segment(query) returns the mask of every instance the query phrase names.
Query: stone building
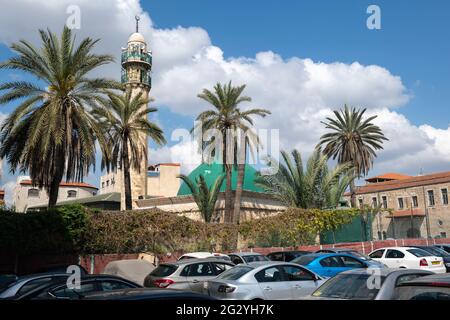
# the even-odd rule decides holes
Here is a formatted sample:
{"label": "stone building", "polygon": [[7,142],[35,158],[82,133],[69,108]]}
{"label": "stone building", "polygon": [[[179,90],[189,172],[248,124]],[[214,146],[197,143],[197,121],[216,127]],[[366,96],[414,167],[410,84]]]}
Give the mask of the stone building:
{"label": "stone building", "polygon": [[[378,239],[397,238],[429,238],[446,237],[450,235],[450,209],[449,202],[450,172],[437,173],[419,176],[409,176],[393,173],[383,175],[367,179],[364,186],[356,187],[356,199],[358,207],[365,205],[374,207],[381,206],[381,212],[376,215],[372,222],[373,237]],[[347,192],[345,198],[350,204],[350,196]]]}
{"label": "stone building", "polygon": [[[25,212],[28,210],[32,210],[47,207],[49,199],[47,192],[43,189],[39,189],[37,186],[33,186],[32,182],[29,177],[19,177],[14,190],[13,204],[17,212]],[[98,190],[96,187],[86,183],[66,182],[61,182],[58,195],[57,204],[65,201],[74,200],[79,200],[92,197],[96,195]]]}

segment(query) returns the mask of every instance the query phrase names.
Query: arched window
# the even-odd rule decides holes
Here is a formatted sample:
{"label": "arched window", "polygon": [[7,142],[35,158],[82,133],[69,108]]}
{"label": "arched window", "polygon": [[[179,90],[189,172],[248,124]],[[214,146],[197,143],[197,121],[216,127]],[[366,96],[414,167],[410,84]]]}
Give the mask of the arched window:
{"label": "arched window", "polygon": [[28,192],[28,197],[31,198],[38,198],[39,196],[39,190],[34,188],[35,189],[29,189]]}
{"label": "arched window", "polygon": [[76,198],[77,194],[77,191],[73,190],[69,190],[67,193],[67,197],[70,198]]}

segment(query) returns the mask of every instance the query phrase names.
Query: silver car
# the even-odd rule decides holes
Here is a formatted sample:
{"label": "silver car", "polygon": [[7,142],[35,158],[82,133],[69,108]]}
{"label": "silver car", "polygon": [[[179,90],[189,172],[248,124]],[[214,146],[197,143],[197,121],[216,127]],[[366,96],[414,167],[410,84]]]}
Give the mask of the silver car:
{"label": "silver car", "polygon": [[392,269],[387,268],[383,269],[354,269],[343,272],[333,277],[320,287],[305,300],[395,300],[395,290],[401,283],[434,273],[425,270],[403,269]]}
{"label": "silver car", "polygon": [[20,277],[15,281],[11,283],[5,288],[2,289],[0,293],[0,299],[10,298],[18,295],[22,295],[36,288],[45,284],[50,284],[55,283],[66,280],[71,274],[65,273],[43,273],[41,274],[36,274]]}
{"label": "silver car", "polygon": [[233,263],[220,259],[191,259],[181,260],[170,263],[162,263],[145,278],[144,283],[145,287],[167,288],[191,291],[201,293],[203,289],[203,283],[208,280],[215,278],[223,272],[234,267]]}
{"label": "silver car", "polygon": [[239,265],[221,274],[215,279],[208,281],[204,284],[203,292],[213,297],[224,300],[286,300],[299,299],[310,294],[327,280],[302,266],[290,263],[273,261],[267,262],[255,262],[244,265],[244,264]]}
{"label": "silver car", "polygon": [[242,264],[246,264],[254,262],[267,261],[271,261],[267,257],[259,253],[253,252],[240,252],[238,253],[234,253],[228,254],[231,260],[235,265]]}

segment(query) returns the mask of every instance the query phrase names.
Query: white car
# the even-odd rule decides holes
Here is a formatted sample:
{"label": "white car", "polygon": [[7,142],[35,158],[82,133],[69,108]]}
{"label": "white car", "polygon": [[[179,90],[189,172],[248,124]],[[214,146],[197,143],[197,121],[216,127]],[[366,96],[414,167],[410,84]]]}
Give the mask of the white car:
{"label": "white car", "polygon": [[389,268],[401,268],[427,270],[436,273],[446,273],[446,268],[443,262],[443,258],[434,256],[427,252],[419,248],[405,247],[390,247],[386,248],[382,248],[375,250],[369,254],[369,257],[384,264]]}
{"label": "white car", "polygon": [[178,258],[178,260],[193,259],[201,259],[212,258],[221,259],[225,260],[230,261],[230,259],[227,255],[219,253],[203,252],[195,252],[191,253],[187,253]]}

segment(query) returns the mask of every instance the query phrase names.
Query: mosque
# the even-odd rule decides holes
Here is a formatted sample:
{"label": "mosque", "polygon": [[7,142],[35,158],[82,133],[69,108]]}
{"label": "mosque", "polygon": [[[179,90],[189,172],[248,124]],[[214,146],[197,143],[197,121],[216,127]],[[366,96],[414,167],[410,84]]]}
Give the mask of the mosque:
{"label": "mosque", "polygon": [[[139,171],[133,169],[131,174],[133,209],[138,210],[156,208],[169,212],[181,214],[194,219],[202,219],[188,187],[177,177],[180,173],[181,165],[176,163],[164,163],[149,165],[147,159],[142,159]],[[122,67],[121,81],[131,90],[133,95],[140,93],[145,97],[149,96],[152,85],[151,80],[152,54],[143,36],[138,29],[138,18],[136,18],[136,32],[129,37],[127,47],[122,49],[121,63]],[[286,208],[279,203],[272,199],[254,184],[256,171],[251,165],[246,165],[242,198],[241,220],[277,213]],[[119,170],[103,175],[100,179],[99,194],[95,196],[100,202],[113,199],[121,202],[114,208],[124,210],[124,198],[123,173]],[[210,164],[202,163],[188,175],[194,181],[200,175],[204,176],[209,187],[223,171],[222,164]],[[225,181],[222,186],[217,205],[218,211],[223,213],[224,207],[224,201]],[[232,176],[233,191],[236,186],[237,172],[234,168]],[[144,135],[140,137],[144,142],[148,147],[148,138]]]}

